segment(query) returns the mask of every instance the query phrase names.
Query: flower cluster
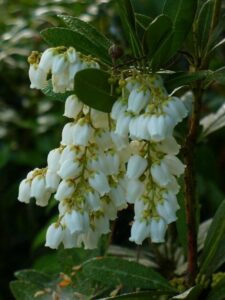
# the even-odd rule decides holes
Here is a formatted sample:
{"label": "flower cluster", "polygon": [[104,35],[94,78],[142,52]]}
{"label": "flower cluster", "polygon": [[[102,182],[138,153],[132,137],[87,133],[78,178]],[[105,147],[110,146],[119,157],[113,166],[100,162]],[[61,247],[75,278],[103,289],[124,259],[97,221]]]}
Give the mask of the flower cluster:
{"label": "flower cluster", "polygon": [[[51,150],[48,155],[46,168],[36,169],[27,174],[27,178],[20,183],[18,201],[29,203],[31,198],[35,198],[36,204],[40,206],[46,206],[54,193],[54,198],[58,203],[59,218],[48,228],[46,238],[46,246],[57,248],[62,243],[67,248],[83,246],[87,249],[96,248],[100,236],[110,232],[110,221],[115,220],[119,210],[126,208],[128,204],[134,204],[134,221],[131,228],[130,240],[140,245],[148,236],[155,243],[164,241],[167,225],[176,220],[176,212],[179,207],[176,196],[179,190],[177,179],[184,171],[184,165],[176,156],[179,151],[179,146],[173,136],[174,127],[188,114],[187,108],[180,99],[168,95],[159,76],[153,75],[140,74],[120,81],[122,95],[114,104],[110,115],[91,108],[79,101],[76,95],[69,96],[65,103],[64,116],[70,119],[63,128],[61,142],[58,148]],[[92,60],[84,58],[72,48],[59,47],[47,49],[43,54],[33,53],[30,59],[31,64],[29,73],[32,88],[42,89],[50,75],[54,92],[64,92],[73,89],[74,76],[78,70],[91,67],[98,68],[98,64]]]}
{"label": "flower cluster", "polygon": [[63,47],[49,48],[41,54],[35,51],[31,54],[28,60],[30,64],[29,75],[31,83],[31,88],[42,89],[47,85],[47,79],[51,78],[53,90],[53,92],[58,93],[63,93],[67,91],[72,91],[74,88],[74,78],[77,72],[84,69],[89,68],[99,68],[99,65],[93,60],[84,56],[83,56],[72,47],[68,48]]}
{"label": "flower cluster", "polygon": [[185,166],[182,163],[176,156],[179,151],[179,146],[173,136],[174,127],[185,117],[187,116],[188,110],[180,99],[168,96],[160,77],[155,75],[139,75],[135,77],[130,77],[121,82],[123,92],[121,98],[116,101],[112,109],[111,117],[115,120],[115,133],[124,138],[128,136],[130,140],[135,141],[140,145],[136,149],[136,153],[130,156],[127,166],[126,177],[127,187],[126,198],[128,203],[133,203],[135,215],[131,230],[130,240],[142,245],[143,240],[150,236],[152,242],[158,243],[164,241],[167,225],[176,220],[176,212],[179,207],[176,196],[179,191],[179,186],[177,179],[184,171]]}

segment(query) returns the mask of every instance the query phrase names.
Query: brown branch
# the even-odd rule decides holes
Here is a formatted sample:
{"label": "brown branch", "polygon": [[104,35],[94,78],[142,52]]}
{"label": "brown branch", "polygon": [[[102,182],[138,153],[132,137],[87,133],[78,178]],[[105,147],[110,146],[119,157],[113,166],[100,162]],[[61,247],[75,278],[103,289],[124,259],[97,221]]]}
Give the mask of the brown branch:
{"label": "brown branch", "polygon": [[198,136],[198,132],[200,116],[202,96],[203,91],[201,87],[200,81],[197,88],[193,90],[194,93],[193,110],[189,126],[189,131],[185,141],[184,148],[183,147],[184,154],[184,158],[186,166],[184,178],[185,184],[185,196],[186,218],[188,234],[188,270],[187,279],[188,285],[192,286],[194,284],[197,273],[197,236],[196,219],[197,201],[196,196],[196,192],[195,159],[195,150]]}

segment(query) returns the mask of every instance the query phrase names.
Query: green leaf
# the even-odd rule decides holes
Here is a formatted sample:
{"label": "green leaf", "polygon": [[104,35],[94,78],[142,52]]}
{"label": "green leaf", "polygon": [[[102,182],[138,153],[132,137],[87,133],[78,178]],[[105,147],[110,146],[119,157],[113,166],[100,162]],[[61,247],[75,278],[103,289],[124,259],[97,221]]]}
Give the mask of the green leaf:
{"label": "green leaf", "polygon": [[61,102],[65,102],[65,100],[71,95],[75,93],[71,91],[71,92],[68,91],[64,93],[54,93],[52,87],[52,83],[50,79],[48,82],[48,85],[44,88],[42,89],[43,95],[44,93],[47,97],[52,98],[52,100],[60,101]]}
{"label": "green leaf", "polygon": [[197,0],[176,0],[178,1],[170,0],[166,0],[163,10],[163,14],[167,15],[173,22],[173,28],[167,35],[160,47],[155,54],[151,63],[153,70],[156,70],[163,66],[170,58],[174,56],[179,48],[181,48],[191,28],[194,19],[197,6]]}
{"label": "green leaf", "polygon": [[210,80],[218,82],[222,84],[225,84],[225,67],[221,67],[223,68],[220,68],[210,74],[209,79]]}
{"label": "green leaf", "polygon": [[131,262],[117,258],[109,257],[107,258],[99,258],[90,260],[84,263],[82,269],[86,274],[86,276],[93,278],[98,281],[110,286],[116,286],[120,284],[130,289],[136,288],[147,289],[158,289],[161,291],[170,292],[174,293],[174,289],[170,285],[165,278],[164,278],[158,273],[152,269],[139,264],[135,262]]}
{"label": "green leaf", "polygon": [[[17,281],[14,281],[10,282],[10,288],[12,292],[12,293],[16,300],[33,300],[35,299],[34,296],[36,291],[37,293],[37,287],[29,282]],[[39,299],[43,299],[42,297]]]}
{"label": "green leaf", "polygon": [[148,29],[147,28],[149,25],[153,20],[151,17],[141,14],[137,13],[135,13],[135,19],[137,24],[144,29]]}
{"label": "green leaf", "polygon": [[39,271],[28,269],[27,270],[23,270],[15,272],[15,277],[20,280],[26,281],[30,281],[29,282],[37,285],[41,288],[45,288],[47,283],[52,280],[52,277],[49,275],[45,273]]}
{"label": "green leaf", "polygon": [[148,300],[152,299],[153,296],[159,295],[163,295],[167,294],[165,292],[155,291],[150,291],[146,292],[139,292],[124,294],[117,296],[110,297],[98,299],[101,300],[120,300]]}
{"label": "green leaf", "polygon": [[206,299],[207,300],[224,300],[225,290],[225,278],[224,278],[218,282],[212,289]]}
{"label": "green leaf", "polygon": [[214,218],[210,227],[208,233],[204,246],[204,248],[200,262],[200,274],[203,274],[209,276],[221,266],[225,261],[225,217],[224,219],[225,213],[225,201],[223,201],[219,207]]}
{"label": "green leaf", "polygon": [[108,64],[112,64],[107,50],[96,44],[88,38],[88,36],[80,32],[65,28],[57,27],[53,27],[55,28],[49,28],[42,31],[41,30],[41,35],[46,41],[50,46],[57,47],[57,46],[74,47],[76,50],[81,52],[86,55],[91,55],[96,57]]}
{"label": "green leaf", "polygon": [[167,75],[167,77],[165,79],[165,85],[167,89],[169,92],[174,90],[176,88],[182,86],[187,85],[196,81],[206,79],[211,77],[212,71],[206,70],[201,70],[203,71],[193,72],[178,72],[173,74]]}
{"label": "green leaf", "polygon": [[146,31],[144,37],[144,42],[146,46],[147,50],[147,55],[149,59],[150,60],[163,43],[165,39],[171,31],[172,29],[172,22],[168,16],[164,15],[160,15],[155,19],[151,22]]}
{"label": "green leaf", "polygon": [[168,33],[168,34],[162,42],[160,46],[153,56],[151,63],[152,70],[154,71],[158,70],[167,63],[169,59],[174,55],[177,50],[176,47],[174,50],[172,41],[174,37],[175,33],[173,27]]}
{"label": "green leaf", "polygon": [[78,18],[72,16],[64,15],[58,15],[59,18],[62,19],[66,26],[73,31],[78,32],[82,34],[87,36],[87,38],[97,46],[100,48],[102,48],[102,52],[107,52],[111,45],[111,42],[94,27],[88,23],[83,21]]}
{"label": "green leaf", "polygon": [[196,34],[198,43],[198,46],[200,50],[200,53],[204,52],[209,42],[209,37],[211,28],[212,18],[213,16],[214,0],[207,0],[203,5],[201,9],[198,17],[196,26],[197,26],[196,30]]}
{"label": "green leaf", "polygon": [[78,72],[75,77],[75,93],[81,101],[93,108],[105,112],[110,112],[113,104],[118,97],[110,95],[110,85],[108,81],[111,75],[101,70],[95,69],[87,69]]}
{"label": "green leaf", "polygon": [[127,39],[128,40],[134,56],[141,56],[142,54],[141,46],[136,33],[136,22],[133,8],[130,0],[122,0],[124,1],[118,0],[114,0],[117,5],[118,10],[121,20],[122,26],[123,24],[124,29]]}

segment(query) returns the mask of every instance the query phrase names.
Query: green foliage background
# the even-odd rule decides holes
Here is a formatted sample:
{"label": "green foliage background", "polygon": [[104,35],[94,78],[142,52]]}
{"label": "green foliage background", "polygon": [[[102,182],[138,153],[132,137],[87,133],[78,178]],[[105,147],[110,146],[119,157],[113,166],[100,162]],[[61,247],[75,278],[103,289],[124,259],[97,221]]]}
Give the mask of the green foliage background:
{"label": "green foliage background", "polygon": [[[17,200],[18,185],[28,171],[36,167],[45,165],[48,151],[56,146],[60,138],[60,131],[65,121],[62,116],[63,103],[52,101],[37,91],[29,89],[27,57],[32,50],[44,50],[47,46],[38,33],[47,27],[61,25],[60,20],[55,15],[64,13],[75,16],[80,16],[86,20],[93,22],[99,29],[125,46],[119,19],[112,8],[112,1],[68,1],[7,1],[1,0],[0,19],[0,196],[0,275],[0,299],[12,299],[9,289],[8,284],[14,277],[13,272],[18,269],[34,267],[40,270],[53,269],[53,265],[57,271],[61,268],[57,263],[60,259],[55,253],[43,247],[44,234],[48,222],[54,215],[55,208],[53,205],[46,209],[21,204]],[[224,198],[225,190],[224,180],[225,176],[225,127],[204,139],[197,150],[198,190],[201,207],[201,214],[199,214],[199,222],[211,218]],[[215,111],[225,102],[225,90],[223,85],[214,84],[208,91],[204,100],[204,114]],[[153,19],[161,11],[164,1],[135,0],[133,3],[136,11],[147,15]],[[119,245],[127,245],[129,227],[127,224],[133,214],[129,211],[123,215],[123,219],[118,221],[115,233],[113,237],[113,242]],[[224,64],[225,58],[224,47],[217,49],[215,57],[211,62],[211,66],[214,70]],[[183,58],[172,62],[173,70],[185,69],[186,63]],[[94,255],[101,255],[104,251],[100,252]]]}

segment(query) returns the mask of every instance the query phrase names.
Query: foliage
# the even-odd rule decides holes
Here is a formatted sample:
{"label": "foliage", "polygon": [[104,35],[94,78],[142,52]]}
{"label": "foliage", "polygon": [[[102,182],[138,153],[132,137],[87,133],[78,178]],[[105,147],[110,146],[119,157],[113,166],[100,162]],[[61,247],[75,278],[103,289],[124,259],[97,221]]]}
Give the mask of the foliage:
{"label": "foliage", "polygon": [[[28,261],[14,267],[29,267],[34,262],[34,268],[15,272],[16,279],[9,284],[14,297],[19,300],[46,299],[151,299],[223,299],[224,291],[224,276],[215,285],[212,280],[215,272],[224,271],[224,239],[225,235],[224,210],[224,189],[220,179],[224,173],[218,166],[218,148],[221,152],[220,162],[224,168],[223,143],[221,137],[224,133],[224,68],[223,63],[224,27],[215,18],[215,7],[217,0],[198,1],[165,1],[164,6],[160,6],[157,1],[146,1],[140,12],[140,1],[114,1],[107,6],[113,8],[113,14],[119,13],[123,26],[123,31],[117,30],[118,20],[116,15],[112,15],[112,33],[106,37],[90,24],[80,20],[77,16],[84,14],[91,1],[85,4],[77,2],[42,6],[42,14],[34,2],[25,19],[16,17],[10,22],[1,24],[2,40],[2,50],[0,54],[3,87],[1,87],[3,108],[1,114],[6,116],[1,122],[1,134],[6,139],[4,143],[0,142],[1,148],[0,160],[3,200],[1,205],[6,213],[3,222],[9,223],[11,212],[15,208],[19,210],[12,225],[12,230],[3,230],[3,240],[7,242],[7,236],[13,236],[13,230],[18,230],[19,240],[10,239],[18,249],[16,260],[36,234],[32,254]],[[167,90],[182,96],[186,90],[196,91],[199,85],[204,92],[203,103],[203,112],[217,112],[204,118],[201,122],[203,129],[198,136],[199,148],[196,152],[196,159],[198,186],[197,191],[199,204],[195,212],[197,225],[209,218],[213,218],[208,230],[199,230],[199,269],[194,286],[188,286],[185,280],[188,250],[186,235],[188,230],[185,217],[185,197],[183,189],[179,194],[181,210],[178,215],[177,228],[171,226],[166,243],[158,246],[144,244],[143,249],[149,252],[145,259],[136,262],[120,254],[127,250],[121,247],[119,254],[110,256],[109,239],[103,240],[97,251],[71,250],[58,250],[57,253],[45,252],[42,247],[44,239],[40,224],[45,222],[55,214],[54,205],[49,210],[45,210],[45,218],[42,211],[35,213],[32,205],[28,209],[28,215],[15,203],[17,184],[29,167],[35,167],[37,163],[44,164],[43,157],[59,138],[57,128],[63,121],[59,117],[64,101],[70,93],[62,94],[54,94],[50,80],[48,85],[43,91],[44,97],[34,91],[29,93],[30,100],[26,101],[28,86],[26,75],[20,75],[22,69],[26,66],[24,57],[34,48],[41,50],[43,46],[38,33],[42,28],[41,35],[50,46],[73,46],[85,55],[93,56],[101,65],[103,70],[89,69],[78,72],[75,78],[75,91],[81,101],[98,110],[109,113],[117,96],[115,90],[111,89],[117,82],[110,82],[112,72],[116,77],[118,69],[126,72],[130,60],[141,70],[144,65],[154,72],[159,72],[163,77]],[[124,54],[115,61],[111,59],[108,51],[114,39],[126,46]],[[187,124],[182,124],[176,134],[183,144],[187,131]],[[215,135],[206,147],[206,136],[216,131]],[[43,17],[43,24],[33,20],[34,16]],[[7,77],[13,73],[12,82],[8,82]],[[49,22],[55,27],[44,29]],[[116,230],[111,238],[116,242]],[[104,20],[100,13],[97,20]],[[76,17],[68,16],[63,13],[74,15],[76,11]],[[10,95],[16,99],[7,101]],[[20,80],[15,92],[15,83]],[[59,18],[55,17],[54,12],[58,12]],[[23,258],[29,254],[27,249]],[[23,242],[25,230],[27,235]],[[207,194],[207,188],[212,190]],[[33,36],[34,43],[30,44]],[[222,97],[218,96],[218,89]]]}

